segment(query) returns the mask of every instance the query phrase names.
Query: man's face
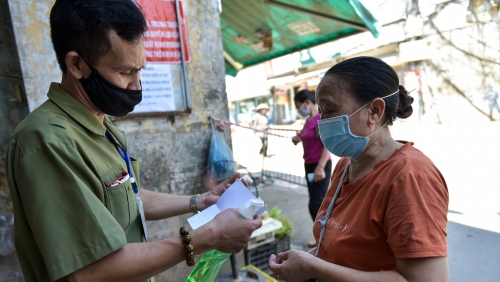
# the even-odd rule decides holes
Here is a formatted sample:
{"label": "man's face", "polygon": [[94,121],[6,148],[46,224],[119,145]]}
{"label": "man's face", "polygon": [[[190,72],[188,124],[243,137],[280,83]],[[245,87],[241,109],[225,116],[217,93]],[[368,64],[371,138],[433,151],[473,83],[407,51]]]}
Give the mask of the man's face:
{"label": "man's face", "polygon": [[[140,40],[137,44],[133,44],[121,38],[114,30],[110,30],[109,35],[112,48],[110,52],[100,58],[96,66],[94,66],[105,79],[116,86],[124,89],[135,90],[141,90],[140,79],[140,70],[145,67],[146,61],[144,47],[142,40]],[[91,72],[90,67],[84,70],[83,78],[87,78]]]}

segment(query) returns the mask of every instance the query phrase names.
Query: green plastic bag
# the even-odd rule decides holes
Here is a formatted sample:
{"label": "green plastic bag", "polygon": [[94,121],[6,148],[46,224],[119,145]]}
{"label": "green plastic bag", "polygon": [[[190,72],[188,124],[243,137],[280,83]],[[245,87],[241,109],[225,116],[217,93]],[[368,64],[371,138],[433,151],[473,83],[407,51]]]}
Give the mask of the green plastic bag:
{"label": "green plastic bag", "polygon": [[222,252],[214,249],[205,253],[199,262],[188,277],[186,282],[214,282],[220,270],[231,254]]}

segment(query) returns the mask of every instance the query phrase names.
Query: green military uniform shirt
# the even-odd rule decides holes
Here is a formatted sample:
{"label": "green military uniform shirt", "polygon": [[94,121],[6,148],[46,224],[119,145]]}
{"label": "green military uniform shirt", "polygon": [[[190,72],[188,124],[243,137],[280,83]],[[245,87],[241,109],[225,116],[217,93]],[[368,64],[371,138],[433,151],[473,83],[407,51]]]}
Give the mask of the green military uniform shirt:
{"label": "green military uniform shirt", "polygon": [[[118,152],[116,146],[105,137],[106,128],[114,136],[124,151],[128,151],[125,133],[117,129],[106,116],[103,124],[86,107],[60,88],[58,83],[52,83],[48,95],[49,99],[25,118],[16,129],[11,139],[7,155],[8,182],[14,206],[15,226],[15,245],[24,276],[26,281],[66,281],[66,276],[108,255],[129,243],[143,241],[142,226],[137,204],[130,181],[109,188],[109,183],[121,176],[121,170],[127,170],[126,163]],[[132,161],[133,173],[139,185],[137,161]]]}

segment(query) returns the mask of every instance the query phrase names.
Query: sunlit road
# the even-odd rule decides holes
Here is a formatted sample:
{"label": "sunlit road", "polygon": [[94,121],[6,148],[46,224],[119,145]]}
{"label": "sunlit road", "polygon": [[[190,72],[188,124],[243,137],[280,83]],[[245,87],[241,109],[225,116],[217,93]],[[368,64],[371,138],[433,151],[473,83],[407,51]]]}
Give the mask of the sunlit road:
{"label": "sunlit road", "polygon": [[[465,124],[438,125],[409,122],[397,122],[391,129],[393,137],[397,139],[411,141],[435,163],[447,181],[450,196],[448,233],[450,276],[450,281],[500,281],[500,122]],[[269,154],[276,155],[265,161],[265,169],[284,172],[303,176],[302,147],[293,145],[288,138],[270,137]],[[248,167],[250,171],[260,172],[263,159],[258,155],[261,140],[247,129],[238,129],[232,134],[234,154],[236,161]],[[293,132],[280,132],[286,135],[293,136]],[[338,158],[333,158],[334,164]]]}

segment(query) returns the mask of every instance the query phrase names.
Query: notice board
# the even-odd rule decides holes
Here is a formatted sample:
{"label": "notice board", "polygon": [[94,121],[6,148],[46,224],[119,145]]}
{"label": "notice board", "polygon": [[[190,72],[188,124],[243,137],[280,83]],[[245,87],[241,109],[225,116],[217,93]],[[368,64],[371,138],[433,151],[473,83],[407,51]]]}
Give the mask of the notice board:
{"label": "notice board", "polygon": [[[141,72],[141,80],[143,92],[143,98],[141,102],[130,115],[133,116],[145,116],[176,112],[182,112],[187,110],[186,98],[182,88],[182,64],[181,39],[177,17],[176,0],[135,0],[142,10],[147,21],[148,29],[143,37],[147,65]],[[183,2],[179,0],[180,18],[184,51],[184,59],[187,64],[191,59],[189,45],[187,25]]]}

